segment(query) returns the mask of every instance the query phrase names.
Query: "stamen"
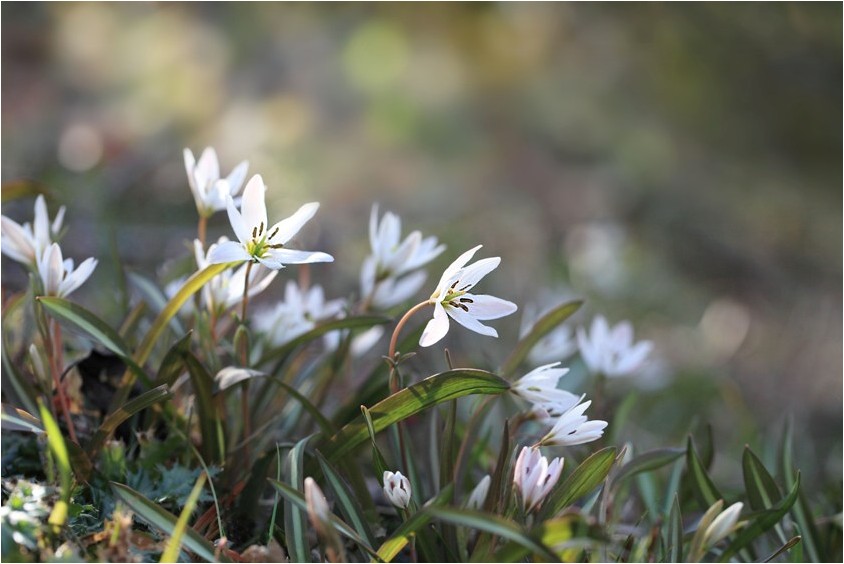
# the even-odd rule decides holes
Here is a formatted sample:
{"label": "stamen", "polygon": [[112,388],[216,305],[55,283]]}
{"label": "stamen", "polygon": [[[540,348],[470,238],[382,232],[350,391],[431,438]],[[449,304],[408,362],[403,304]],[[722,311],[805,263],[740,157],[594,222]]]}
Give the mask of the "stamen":
{"label": "stamen", "polygon": [[263,232],[264,226],[264,222],[262,221],[259,228],[258,235],[261,235]]}
{"label": "stamen", "polygon": [[274,249],[278,249],[283,248],[284,245],[282,244],[271,244],[273,245],[268,245],[268,248]]}
{"label": "stamen", "polygon": [[472,284],[468,284],[457,290],[460,291],[465,291],[472,286],[470,285]]}
{"label": "stamen", "polygon": [[279,229],[279,227],[276,227],[272,234],[268,237],[268,240],[270,240],[278,233]]}
{"label": "stamen", "polygon": [[452,289],[453,290],[459,282],[459,280],[455,280],[455,282],[451,285],[450,289]]}
{"label": "stamen", "polygon": [[468,303],[472,303],[474,302],[473,299],[464,297],[459,299],[460,302]]}
{"label": "stamen", "polygon": [[253,227],[252,233],[252,237],[253,239],[257,238],[257,228]]}

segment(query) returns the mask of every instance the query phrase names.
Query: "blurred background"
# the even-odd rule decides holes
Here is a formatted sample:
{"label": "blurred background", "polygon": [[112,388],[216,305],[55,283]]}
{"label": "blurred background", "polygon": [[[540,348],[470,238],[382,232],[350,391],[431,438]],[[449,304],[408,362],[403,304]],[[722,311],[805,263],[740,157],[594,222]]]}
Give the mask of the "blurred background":
{"label": "blurred background", "polygon": [[[586,304],[572,325],[587,324],[595,313],[634,321],[637,336],[656,342],[656,359],[640,378],[613,384],[619,398],[635,388],[643,390],[630,435],[647,444],[680,441],[696,420],[715,424],[717,444],[734,446],[725,464],[736,477],[741,443],[777,437],[787,416],[795,416],[799,451],[810,477],[841,481],[842,363],[842,8],[840,4],[448,4],[403,5],[2,3],[2,179],[7,189],[21,179],[38,182],[50,197],[50,210],[67,205],[65,255],[101,259],[93,278],[73,297],[117,324],[121,318],[118,262],[164,281],[168,261],[184,255],[196,229],[196,212],[186,179],[181,149],[216,147],[224,174],[244,158],[267,181],[271,220],[287,216],[305,201],[321,201],[321,211],[302,233],[302,248],[332,252],[338,261],[311,271],[332,295],[351,295],[357,288],[358,268],[368,249],[367,224],[372,202],[402,215],[405,228],[436,235],[450,247],[430,268],[430,285],[457,254],[478,242],[485,245],[479,256],[503,256],[502,266],[482,286],[483,291],[542,308],[545,295],[585,298]],[[497,323],[503,341],[460,335],[483,356],[500,360],[518,335],[518,318]],[[22,222],[32,218],[32,199],[5,202],[2,213]],[[23,288],[23,269],[3,258],[3,287]],[[209,239],[232,234],[224,213],[211,218]],[[574,373],[566,385],[587,387]]]}

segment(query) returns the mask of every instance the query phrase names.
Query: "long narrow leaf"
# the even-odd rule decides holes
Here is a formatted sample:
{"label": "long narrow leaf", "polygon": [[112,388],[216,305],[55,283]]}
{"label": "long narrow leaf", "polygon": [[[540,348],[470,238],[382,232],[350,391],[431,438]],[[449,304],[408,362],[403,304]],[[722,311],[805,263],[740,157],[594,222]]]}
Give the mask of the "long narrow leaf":
{"label": "long narrow leaf", "polygon": [[572,472],[562,484],[557,486],[544,503],[541,513],[546,518],[555,515],[600,485],[605,479],[615,462],[616,452],[616,447],[607,447],[591,455]]}
{"label": "long narrow leaf", "polygon": [[[297,562],[309,562],[308,554],[307,525],[304,511],[291,504],[285,504],[284,509],[285,539],[290,560]],[[304,489],[304,459],[305,449],[311,437],[311,435],[297,442],[293,449],[288,453],[287,482],[291,488],[300,491]]]}
{"label": "long narrow leaf", "polygon": [[[434,375],[396,393],[370,408],[374,430],[378,432],[397,422],[416,414],[442,402],[472,394],[501,394],[509,389],[509,383],[496,375],[485,371],[472,369],[457,369]],[[328,453],[329,460],[337,460],[367,440],[368,432],[364,421],[358,421],[346,425],[340,432],[327,441],[327,447],[319,449]]]}
{"label": "long narrow leaf", "polygon": [[742,461],[742,467],[746,491],[751,508],[758,511],[768,509],[783,496],[773,478],[755,454],[746,446],[744,450]]}
{"label": "long narrow leaf", "polygon": [[186,502],[174,527],[173,533],[165,548],[160,560],[163,563],[173,563],[177,562],[179,551],[182,544],[182,539],[188,526],[188,521],[195,508],[203,488],[207,475],[203,472],[199,476]]}
{"label": "long narrow leaf", "polygon": [[667,550],[668,562],[681,562],[683,558],[683,528],[682,517],[679,502],[679,497],[675,494],[668,519],[665,543]]}
{"label": "long narrow leaf", "polygon": [[706,510],[719,500],[724,498],[717,489],[708,474],[695,449],[693,439],[689,435],[687,445],[687,473],[691,483],[693,491],[700,505],[702,510]]}
{"label": "long narrow leaf", "polygon": [[345,518],[360,536],[364,538],[371,545],[375,545],[375,537],[365,516],[361,505],[354,496],[350,487],[343,479],[337,471],[325,458],[321,453],[316,452],[316,456],[323,474],[331,489],[342,513]]}
{"label": "long narrow leaf", "polygon": [[161,385],[142,394],[124,405],[116,411],[109,414],[100,426],[98,432],[107,435],[111,434],[119,425],[137,413],[157,403],[169,398],[173,395],[167,385]]}
{"label": "long narrow leaf", "polygon": [[424,507],[415,513],[396,530],[391,537],[384,541],[377,551],[378,557],[386,562],[391,562],[410,541],[410,540],[417,532],[428,524],[432,518],[430,509],[442,506],[450,500],[453,494],[453,488],[450,484],[439,492],[437,496],[426,503]]}
{"label": "long narrow leaf", "polygon": [[2,428],[7,430],[16,431],[25,431],[43,435],[45,431],[40,421],[35,417],[29,413],[23,410],[7,404],[2,404]]}
{"label": "long narrow leaf", "polygon": [[613,480],[613,484],[618,484],[627,478],[643,472],[646,472],[660,468],[670,463],[684,455],[687,449],[679,448],[663,448],[646,452],[636,457],[628,463],[621,467],[618,473]]}
{"label": "long narrow leaf", "polygon": [[157,374],[156,383],[163,384],[172,385],[176,379],[185,369],[183,357],[189,351],[190,343],[192,337],[193,331],[186,332],[185,336],[180,339],[170,347],[162,360]]}
{"label": "long narrow leaf", "polygon": [[[130,487],[114,482],[109,483],[116,497],[122,501],[140,517],[149,524],[168,535],[174,535],[177,520],[175,516]],[[200,557],[210,562],[215,561],[215,551],[213,545],[191,528],[187,527],[181,543]]]}
{"label": "long narrow leaf", "polygon": [[50,450],[57,464],[59,471],[61,490],[61,496],[54,506],[48,519],[48,523],[55,529],[61,528],[66,522],[72,490],[73,477],[69,454],[59,426],[45,405],[39,399],[38,404],[42,422],[47,435],[47,439]]}
{"label": "long narrow leaf", "polygon": [[519,342],[516,347],[504,363],[501,369],[502,376],[509,379],[531,350],[541,338],[561,324],[578,310],[584,302],[576,300],[561,305],[541,317],[532,328]]}
{"label": "long narrow leaf", "polygon": [[[792,509],[792,513],[797,523],[803,541],[798,547],[798,551],[802,552],[805,547],[807,561],[822,562],[831,560],[820,540],[819,533],[811,513],[801,493]],[[790,490],[796,481],[793,460],[793,430],[791,421],[788,422],[783,432],[783,436],[780,448],[780,470],[785,488]]]}

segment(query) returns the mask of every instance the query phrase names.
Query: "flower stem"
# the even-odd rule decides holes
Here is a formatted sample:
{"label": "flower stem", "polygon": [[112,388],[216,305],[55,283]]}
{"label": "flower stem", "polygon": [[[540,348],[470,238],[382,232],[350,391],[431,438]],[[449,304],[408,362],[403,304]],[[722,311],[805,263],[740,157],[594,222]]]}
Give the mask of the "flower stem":
{"label": "flower stem", "polygon": [[198,226],[198,238],[203,248],[205,247],[207,221],[207,217],[203,215],[200,215]]}
{"label": "flower stem", "polygon": [[54,319],[50,324],[52,336],[51,370],[62,410],[71,440],[78,444],[78,440],[75,432],[75,428],[71,418],[69,406],[63,383],[60,376],[60,367],[63,363],[61,329],[57,322]]}
{"label": "flower stem", "polygon": [[396,351],[398,337],[401,330],[410,317],[431,303],[428,301],[424,301],[414,306],[404,314],[397,324],[391,338],[388,355],[390,359],[394,359]]}
{"label": "flower stem", "polygon": [[249,284],[249,278],[253,262],[248,262],[244,279],[244,287],[242,305],[241,319],[243,323],[245,323],[249,298],[248,294]]}

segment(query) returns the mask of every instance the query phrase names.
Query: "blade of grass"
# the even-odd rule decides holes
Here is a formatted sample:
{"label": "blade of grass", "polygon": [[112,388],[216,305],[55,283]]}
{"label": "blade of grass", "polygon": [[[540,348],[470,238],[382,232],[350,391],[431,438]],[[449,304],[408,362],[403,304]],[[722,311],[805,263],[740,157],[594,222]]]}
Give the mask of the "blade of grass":
{"label": "blade of grass", "polygon": [[338,502],[341,511],[346,519],[359,535],[371,545],[375,544],[375,537],[363,512],[362,506],[354,496],[350,487],[343,479],[337,471],[320,452],[315,452],[316,456],[323,474]]}
{"label": "blade of grass", "polygon": [[689,435],[687,442],[687,475],[690,479],[693,492],[700,505],[701,509],[705,511],[717,501],[724,498],[717,489],[708,474],[695,449],[693,438]]}
{"label": "blade of grass", "polygon": [[510,355],[503,364],[500,372],[503,377],[509,379],[537,342],[576,312],[583,303],[580,299],[560,305],[540,318],[531,329],[518,343]]}
{"label": "blade of grass", "polygon": [[636,457],[628,463],[621,467],[618,473],[613,480],[613,484],[618,484],[627,478],[635,475],[639,473],[646,472],[660,468],[678,459],[686,453],[686,449],[682,448],[663,448],[646,452]]}
{"label": "blade of grass", "polygon": [[[305,512],[291,504],[284,504],[284,525],[286,545],[291,559],[297,562],[309,562],[309,546],[307,538],[307,528]],[[288,453],[287,466],[287,482],[292,489],[302,491],[304,487],[304,459],[305,449],[312,436],[309,436],[297,442],[293,449]]]}
{"label": "blade of grass", "polygon": [[39,434],[43,434],[45,431],[39,420],[24,410],[17,408],[7,404],[2,404],[2,428],[13,431],[24,431]]}
{"label": "blade of grass", "polygon": [[607,447],[591,455],[572,472],[562,484],[557,486],[546,499],[540,512],[541,518],[548,518],[557,514],[580,498],[601,485],[614,464],[616,460],[616,447]]}
{"label": "blade of grass", "polygon": [[407,519],[393,534],[393,535],[382,543],[377,552],[378,557],[385,562],[391,562],[410,541],[410,540],[418,531],[429,523],[432,517],[429,511],[432,508],[441,506],[447,504],[453,495],[453,487],[449,484],[439,492],[437,496],[426,503],[422,508]]}
{"label": "blade of grass", "polygon": [[177,562],[179,553],[182,543],[182,538],[188,525],[188,522],[195,508],[204,485],[207,474],[203,472],[199,476],[187,500],[173,529],[172,535],[165,548],[160,560],[161,563],[173,563]]}
{"label": "blade of grass", "polygon": [[54,506],[47,521],[55,532],[62,528],[66,522],[72,490],[73,480],[73,475],[67,448],[59,427],[49,410],[39,398],[38,405],[42,422],[47,435],[48,446],[58,466],[61,492],[60,498]]}

